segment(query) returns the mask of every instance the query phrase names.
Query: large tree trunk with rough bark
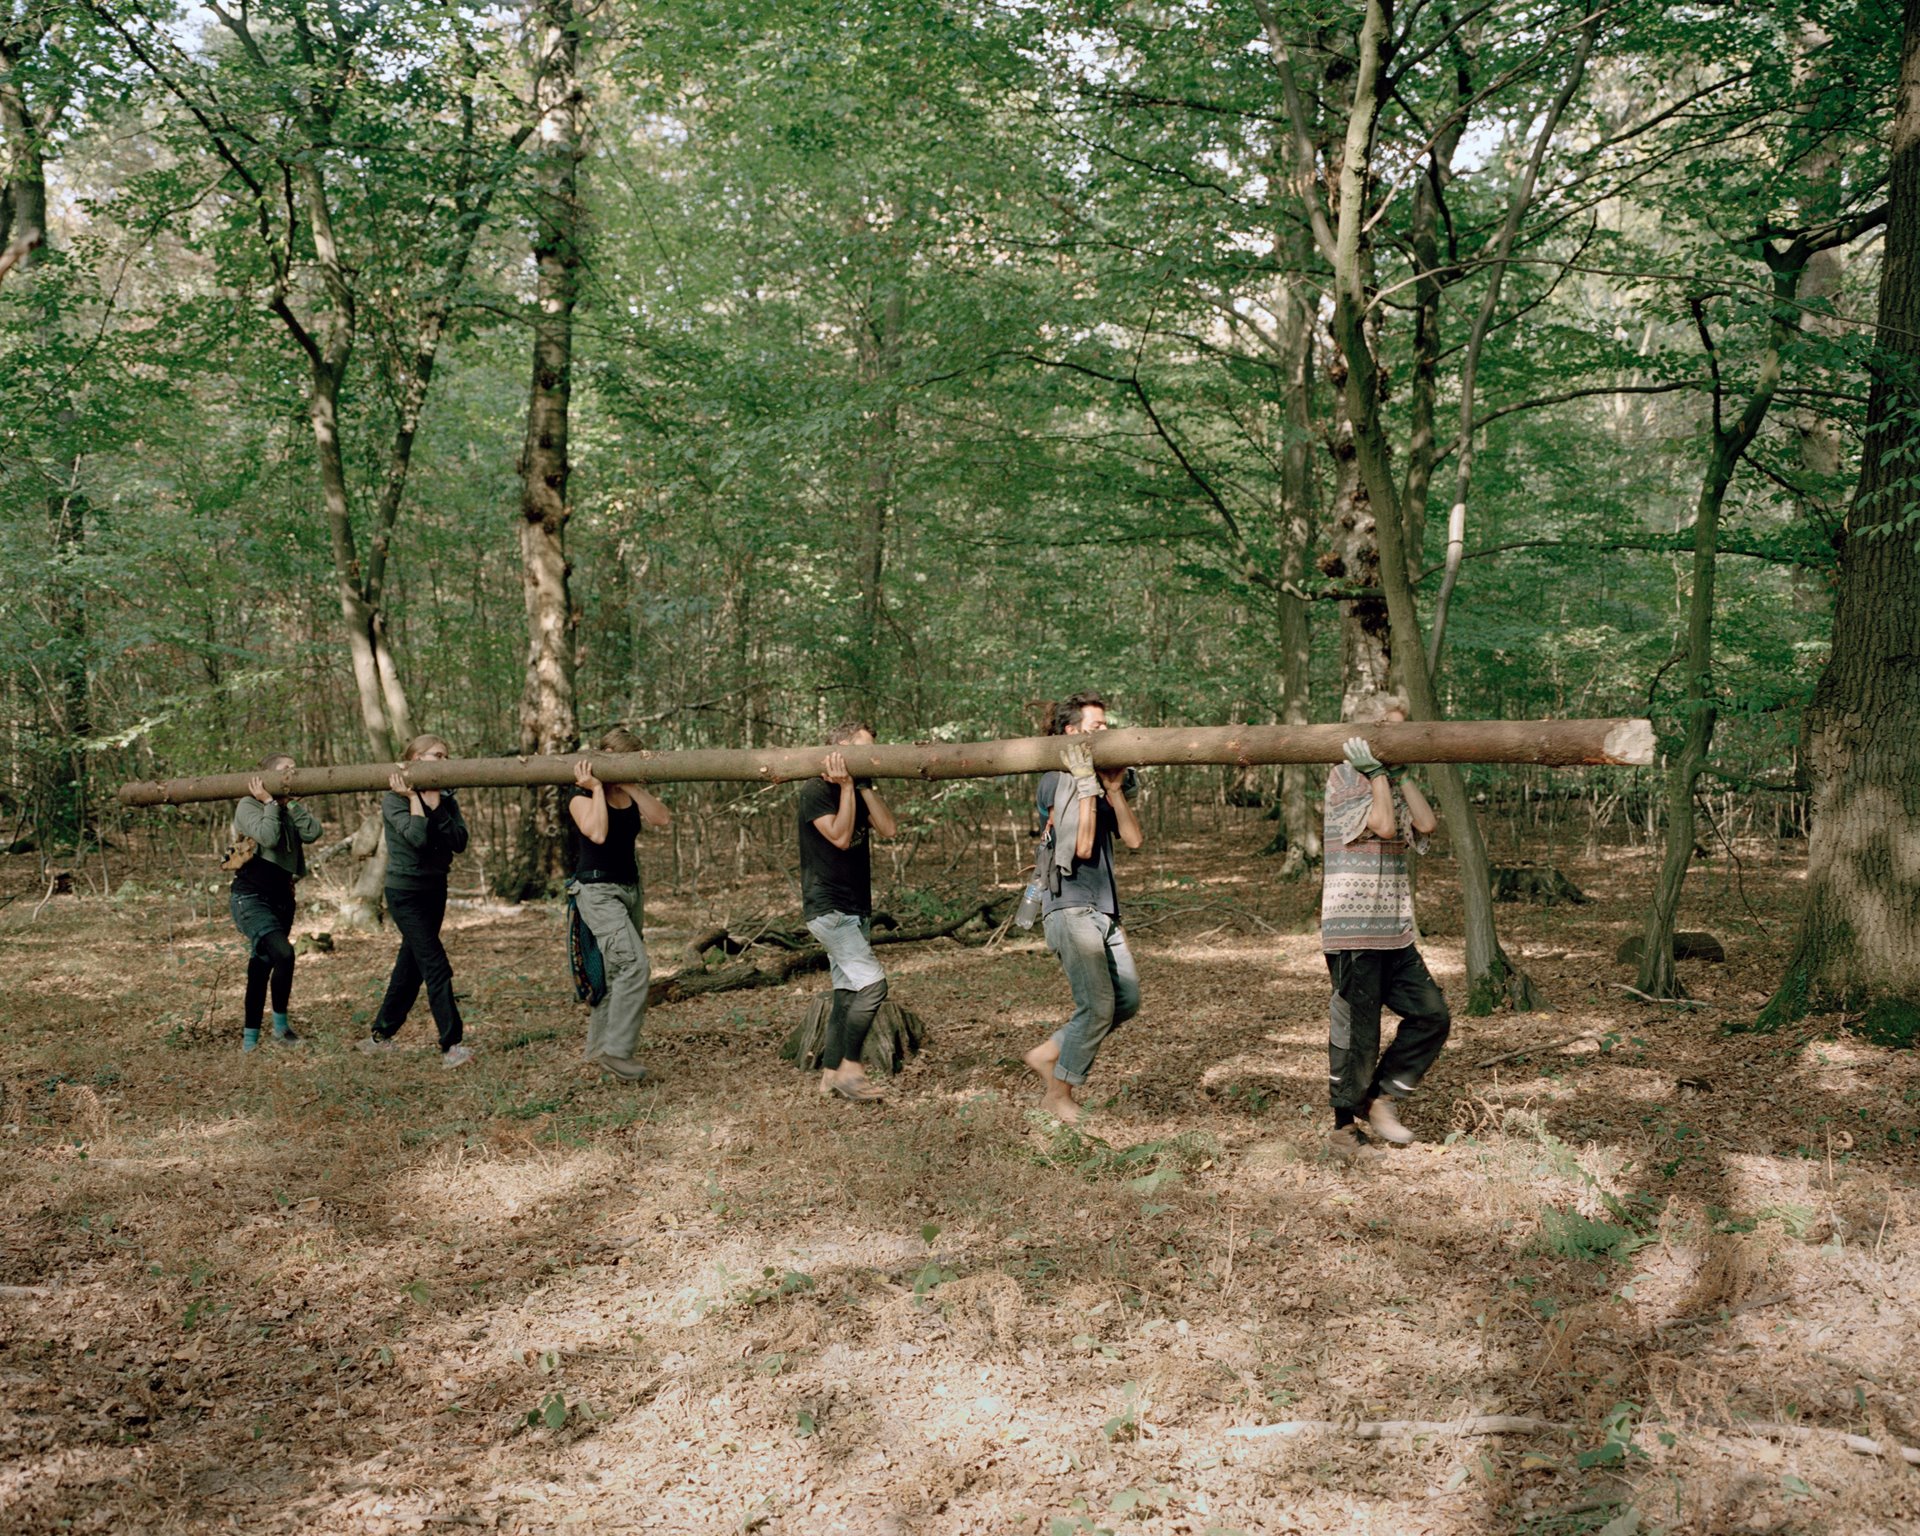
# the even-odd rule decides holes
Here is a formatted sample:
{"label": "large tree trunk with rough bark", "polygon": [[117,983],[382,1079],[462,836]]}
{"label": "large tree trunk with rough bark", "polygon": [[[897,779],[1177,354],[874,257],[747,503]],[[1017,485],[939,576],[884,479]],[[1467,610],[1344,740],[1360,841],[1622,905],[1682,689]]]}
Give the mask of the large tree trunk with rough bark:
{"label": "large tree trunk with rough bark", "polygon": [[[1286,297],[1279,336],[1284,358],[1287,404],[1281,458],[1280,576],[1284,587],[1276,594],[1280,652],[1281,722],[1289,727],[1305,726],[1311,715],[1311,639],[1308,603],[1285,587],[1298,588],[1304,576],[1313,530],[1312,422],[1313,320],[1306,294],[1297,286]],[[1321,857],[1321,828],[1313,773],[1302,764],[1282,768],[1280,788],[1280,826],[1288,844],[1280,872],[1282,878],[1300,878],[1319,865]]]}
{"label": "large tree trunk with rough bark", "polygon": [[1782,983],[1760,1017],[1763,1025],[1778,1026],[1814,1008],[1865,1010],[1877,1034],[1912,1039],[1920,1017],[1920,697],[1920,544],[1912,524],[1920,504],[1912,468],[1920,452],[1920,0],[1906,0],[1898,102],[1893,133],[1889,198],[1867,428],[1859,479],[1840,556],[1831,657],[1818,683],[1807,720],[1814,807],[1807,891],[1800,935]]}
{"label": "large tree trunk with rough bark", "polygon": [[[574,625],[564,536],[571,509],[568,501],[572,323],[579,287],[582,224],[576,173],[581,154],[581,90],[578,72],[579,19],[572,0],[543,0],[533,17],[538,121],[531,142],[534,185],[533,249],[537,268],[532,367],[519,513],[519,536],[528,642],[526,673],[520,707],[520,751],[529,755],[565,754],[578,740],[574,687]],[[564,875],[566,840],[559,795],[552,786],[530,787],[517,806],[512,851],[496,887],[501,894],[520,900],[552,890]]]}
{"label": "large tree trunk with rough bark", "polygon": [[[978,742],[926,743],[583,754],[606,782],[652,783],[705,781],[780,783],[822,773],[829,753],[840,752],[855,776],[931,781],[1045,772],[1062,765],[1063,738],[1052,736]],[[1652,761],[1653,739],[1650,722],[1630,718],[1556,721],[1447,721],[1369,725],[1366,735],[1379,759],[1387,764],[1527,763],[1547,766],[1644,765]],[[1115,729],[1099,733],[1088,742],[1096,766],[1107,769],[1164,764],[1327,764],[1341,761],[1352,726],[1325,724],[1299,727],[1264,725]],[[306,795],[360,792],[383,788],[396,765],[419,788],[497,787],[572,782],[575,757],[566,755],[356,765],[266,772],[263,776],[272,793]],[[123,784],[119,798],[126,805],[180,804],[234,798],[246,792],[253,769],[228,774]]]}
{"label": "large tree trunk with rough bark", "polygon": [[[50,674],[41,697],[43,744],[33,764],[35,819],[44,845],[70,841],[77,848],[94,834],[84,742],[92,730],[85,562],[89,507],[80,461],[65,438],[77,415],[73,400],[65,397],[54,410],[55,443],[43,473],[49,554],[47,598]],[[0,248],[4,267],[26,274],[42,263],[48,222],[47,157],[68,99],[62,89],[43,87],[41,96],[30,100],[27,82],[33,55],[58,46],[56,12],[52,5],[36,3],[0,18]],[[38,324],[43,344],[53,344],[60,321],[52,305],[43,305]]]}
{"label": "large tree trunk with rough bark", "polygon": [[[1379,576],[1389,620],[1393,664],[1417,720],[1433,721],[1440,713],[1408,570],[1404,527],[1381,408],[1382,378],[1368,328],[1372,313],[1366,211],[1388,24],[1383,0],[1367,0],[1360,30],[1351,99],[1331,213],[1313,193],[1305,209],[1334,280],[1333,332],[1347,370],[1344,391],[1359,477],[1374,516]],[[1431,776],[1459,871],[1465,927],[1469,1013],[1484,1014],[1504,1003],[1525,1011],[1537,1005],[1530,981],[1504,954],[1494,922],[1489,863],[1476,817],[1457,767],[1438,763]],[[1306,142],[1309,130],[1292,63],[1292,49],[1263,0],[1257,0],[1297,141]]]}
{"label": "large tree trunk with rough bark", "polygon": [[889,520],[894,498],[899,406],[894,390],[905,311],[903,267],[889,247],[883,267],[884,275],[858,326],[861,383],[876,395],[864,432],[856,550],[860,607],[854,660],[860,712],[871,718],[880,706],[882,632],[886,618],[884,576]]}

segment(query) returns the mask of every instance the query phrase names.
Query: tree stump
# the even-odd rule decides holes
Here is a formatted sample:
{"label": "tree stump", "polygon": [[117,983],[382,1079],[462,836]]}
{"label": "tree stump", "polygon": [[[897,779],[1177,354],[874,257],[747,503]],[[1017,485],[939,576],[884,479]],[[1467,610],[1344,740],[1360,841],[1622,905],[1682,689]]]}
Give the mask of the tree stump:
{"label": "tree stump", "polygon": [[[926,1034],[924,1021],[913,1011],[889,999],[881,1004],[862,1051],[861,1064],[873,1075],[893,1075],[902,1070],[908,1058],[919,1051]],[[817,995],[781,1047],[781,1055],[804,1071],[817,1070],[825,1044],[825,1036],[832,1005],[831,991]]]}
{"label": "tree stump", "polygon": [[1527,902],[1549,906],[1561,903],[1586,904],[1590,901],[1558,868],[1528,863],[1514,866],[1493,866],[1491,873],[1494,900],[1501,902]]}
{"label": "tree stump", "polygon": [[[1712,963],[1725,963],[1726,955],[1722,943],[1713,934],[1697,931],[1677,931],[1673,937],[1674,960],[1700,960]],[[1645,935],[1635,934],[1623,941],[1616,951],[1616,961],[1625,964],[1638,964],[1642,956]]]}

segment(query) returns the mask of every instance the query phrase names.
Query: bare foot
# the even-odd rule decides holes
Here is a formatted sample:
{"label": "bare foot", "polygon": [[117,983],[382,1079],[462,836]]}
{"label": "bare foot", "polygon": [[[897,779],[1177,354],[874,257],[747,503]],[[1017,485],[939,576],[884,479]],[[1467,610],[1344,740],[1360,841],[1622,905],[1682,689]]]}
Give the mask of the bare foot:
{"label": "bare foot", "polygon": [[1071,1086],[1055,1081],[1042,1098],[1040,1105],[1042,1111],[1055,1117],[1069,1126],[1077,1125],[1080,1115],[1080,1109],[1073,1097]]}
{"label": "bare foot", "polygon": [[1055,1081],[1052,1068],[1059,1058],[1060,1050],[1058,1043],[1050,1038],[1026,1053],[1023,1058],[1029,1068],[1038,1075],[1049,1092],[1053,1091]]}

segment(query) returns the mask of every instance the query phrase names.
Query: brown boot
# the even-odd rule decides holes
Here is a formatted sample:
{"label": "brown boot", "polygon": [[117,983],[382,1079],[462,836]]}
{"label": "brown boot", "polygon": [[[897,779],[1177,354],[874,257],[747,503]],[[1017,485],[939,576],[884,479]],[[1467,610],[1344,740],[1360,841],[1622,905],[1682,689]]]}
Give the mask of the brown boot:
{"label": "brown boot", "polygon": [[1392,1099],[1382,1094],[1373,1100],[1367,1110],[1367,1122],[1372,1133],[1392,1145],[1404,1147],[1412,1144],[1417,1138],[1399,1119]]}
{"label": "brown boot", "polygon": [[1330,1155],[1336,1160],[1349,1165],[1371,1165],[1383,1161],[1386,1155],[1383,1149],[1371,1143],[1356,1123],[1334,1129],[1328,1136],[1327,1145]]}

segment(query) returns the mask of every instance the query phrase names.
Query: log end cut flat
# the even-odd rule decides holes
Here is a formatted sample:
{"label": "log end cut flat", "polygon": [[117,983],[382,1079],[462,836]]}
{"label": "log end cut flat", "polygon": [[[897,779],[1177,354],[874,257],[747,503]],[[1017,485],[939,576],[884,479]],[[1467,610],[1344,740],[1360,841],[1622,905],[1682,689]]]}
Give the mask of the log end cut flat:
{"label": "log end cut flat", "polygon": [[1650,719],[1630,719],[1619,722],[1607,735],[1603,745],[1604,763],[1625,766],[1648,766],[1654,762],[1655,739]]}

